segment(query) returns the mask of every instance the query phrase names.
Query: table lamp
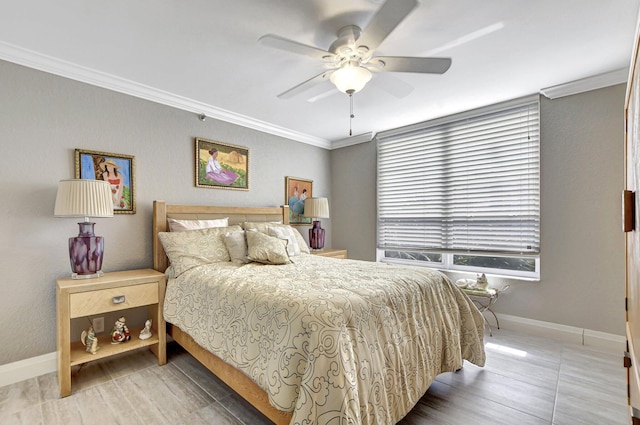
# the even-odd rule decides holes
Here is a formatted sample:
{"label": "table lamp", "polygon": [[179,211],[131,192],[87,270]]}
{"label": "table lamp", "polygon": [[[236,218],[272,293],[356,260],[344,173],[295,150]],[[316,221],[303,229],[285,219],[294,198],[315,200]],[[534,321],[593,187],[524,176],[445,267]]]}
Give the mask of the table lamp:
{"label": "table lamp", "polygon": [[89,217],[113,217],[113,202],[109,182],[98,180],[74,179],[67,179],[59,182],[54,211],[54,217],[84,217],[84,222],[79,223],[79,236],[69,238],[69,253],[73,279],[85,279],[98,277],[104,274],[101,270],[104,250],[104,237],[94,235],[94,223],[89,221]]}
{"label": "table lamp", "polygon": [[319,197],[317,198],[311,197],[305,199],[303,216],[305,217],[312,218],[313,222],[313,226],[309,231],[309,239],[310,247],[315,250],[322,250],[324,247],[324,242],[325,230],[321,228],[319,218],[329,218],[329,206],[327,198]]}

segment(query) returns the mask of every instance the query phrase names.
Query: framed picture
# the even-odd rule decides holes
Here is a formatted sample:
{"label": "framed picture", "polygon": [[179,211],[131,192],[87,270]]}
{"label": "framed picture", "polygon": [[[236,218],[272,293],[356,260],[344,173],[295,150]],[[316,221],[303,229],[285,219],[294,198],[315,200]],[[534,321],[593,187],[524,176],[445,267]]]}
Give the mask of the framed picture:
{"label": "framed picture", "polygon": [[93,180],[104,180],[110,182],[114,206],[114,214],[135,214],[136,210],[135,189],[135,161],[134,156],[104,152],[75,149],[75,178]]}
{"label": "framed picture", "polygon": [[310,180],[286,176],[285,179],[285,205],[289,205],[289,221],[291,225],[311,225],[312,220],[311,218],[303,217],[304,209],[304,200],[309,197],[312,197],[312,189],[313,181]]}
{"label": "framed picture", "polygon": [[243,190],[249,190],[249,149],[245,147],[231,145],[211,140],[196,138],[195,143],[195,187]]}

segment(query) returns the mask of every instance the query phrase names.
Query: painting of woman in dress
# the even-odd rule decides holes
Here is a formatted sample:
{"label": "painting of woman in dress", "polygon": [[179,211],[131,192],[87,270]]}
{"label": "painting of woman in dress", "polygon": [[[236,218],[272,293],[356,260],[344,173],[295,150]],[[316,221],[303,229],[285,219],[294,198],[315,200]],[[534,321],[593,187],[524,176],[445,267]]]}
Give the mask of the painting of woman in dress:
{"label": "painting of woman in dress", "polygon": [[217,182],[221,184],[227,185],[231,184],[237,180],[238,176],[235,172],[222,168],[217,159],[218,155],[217,149],[213,148],[208,151],[210,156],[206,168],[206,178]]}
{"label": "painting of woman in dress", "polygon": [[249,150],[246,148],[226,144],[210,140],[202,139],[197,138],[196,143],[196,187],[204,187],[230,189],[248,190],[248,172],[249,168],[248,164]]}
{"label": "painting of woman in dress", "polygon": [[101,168],[104,166],[104,170],[102,173],[102,179],[110,183],[114,208],[123,209],[126,207],[126,201],[124,197],[124,182],[123,175],[119,170],[121,167],[117,165],[113,159],[106,159],[104,164],[100,164]]}

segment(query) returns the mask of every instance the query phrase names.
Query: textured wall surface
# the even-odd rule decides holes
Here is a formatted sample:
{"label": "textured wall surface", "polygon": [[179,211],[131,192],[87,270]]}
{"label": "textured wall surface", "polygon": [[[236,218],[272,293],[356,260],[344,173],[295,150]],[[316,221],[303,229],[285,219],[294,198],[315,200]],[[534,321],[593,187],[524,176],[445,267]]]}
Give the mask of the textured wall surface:
{"label": "textured wall surface", "polygon": [[[53,218],[53,212],[58,180],[74,177],[74,148],[135,155],[137,214],[96,219],[96,234],[106,237],[103,271],[152,267],[151,216],[153,199],[162,199],[170,203],[252,206],[275,206],[284,204],[284,177],[291,176],[314,180],[313,195],[330,197],[329,151],[212,119],[202,122],[194,114],[5,62],[0,61],[0,179],[0,266],[4,273],[0,283],[0,317],[3,325],[0,329],[0,365],[55,351],[55,279],[71,273],[66,245],[68,238],[78,234],[77,219]],[[194,187],[194,137],[200,137],[250,148],[250,192],[200,188]],[[331,247],[331,219],[322,223],[327,230],[326,246]],[[108,318],[104,328],[114,325]]]}
{"label": "textured wall surface", "polygon": [[[489,278],[496,286],[511,285],[510,291],[501,296],[494,309],[501,313],[615,334],[624,335],[624,236],[621,230],[620,192],[623,188],[624,106],[625,84],[552,100],[541,98],[541,278],[539,282],[527,282],[510,279]],[[372,143],[331,150],[334,246],[346,248],[361,259],[375,260],[375,250],[371,248],[371,237],[376,231],[376,215],[368,213],[376,208],[375,179],[376,150]],[[452,278],[469,277],[463,274],[451,273]],[[355,216],[355,211],[367,212]]]}

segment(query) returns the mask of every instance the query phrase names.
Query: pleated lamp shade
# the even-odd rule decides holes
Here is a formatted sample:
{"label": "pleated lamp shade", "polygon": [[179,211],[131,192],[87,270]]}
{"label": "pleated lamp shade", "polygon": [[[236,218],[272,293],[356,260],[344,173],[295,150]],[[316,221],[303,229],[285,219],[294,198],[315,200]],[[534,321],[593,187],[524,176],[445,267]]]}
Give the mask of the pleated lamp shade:
{"label": "pleated lamp shade", "polygon": [[110,185],[107,181],[78,179],[67,179],[59,182],[54,212],[54,216],[59,217],[113,217],[113,203]]}
{"label": "pleated lamp shade", "polygon": [[303,216],[311,218],[330,218],[328,199],[323,197],[311,197],[304,200],[304,211]]}

